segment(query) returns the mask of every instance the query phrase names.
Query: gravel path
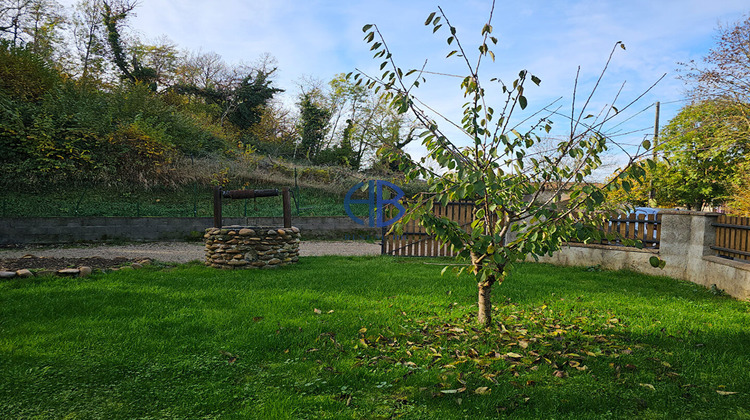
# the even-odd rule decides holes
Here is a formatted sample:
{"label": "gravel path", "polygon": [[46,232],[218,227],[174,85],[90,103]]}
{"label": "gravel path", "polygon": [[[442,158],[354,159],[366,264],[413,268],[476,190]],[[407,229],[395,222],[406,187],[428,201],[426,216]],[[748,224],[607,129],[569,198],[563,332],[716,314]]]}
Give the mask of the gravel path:
{"label": "gravel path", "polygon": [[[204,247],[203,243],[173,242],[154,242],[149,243],[122,245],[92,245],[77,247],[30,247],[18,249],[0,249],[0,259],[17,258],[30,254],[39,257],[74,258],[99,257],[108,259],[123,257],[133,260],[148,258],[161,261],[183,263],[195,260],[204,260]],[[340,255],[345,256],[379,255],[381,249],[380,244],[357,241],[301,241],[300,246],[300,256]]]}

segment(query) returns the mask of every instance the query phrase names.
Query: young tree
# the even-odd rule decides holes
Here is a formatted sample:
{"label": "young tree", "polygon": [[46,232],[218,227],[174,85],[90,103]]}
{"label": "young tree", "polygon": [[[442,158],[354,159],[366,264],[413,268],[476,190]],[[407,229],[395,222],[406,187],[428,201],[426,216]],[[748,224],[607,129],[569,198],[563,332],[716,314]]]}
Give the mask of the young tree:
{"label": "young tree", "polygon": [[[533,114],[534,121],[529,128],[522,130],[516,114],[527,108],[526,88],[529,83],[540,85],[540,79],[525,70],[518,72],[518,78],[507,84],[497,78],[485,79],[482,65],[485,60],[495,58],[490,46],[497,43],[492,26],[493,2],[489,20],[482,28],[478,56],[472,60],[457,34],[457,30],[440,8],[429,15],[425,24],[433,27],[433,32],[447,29],[447,43],[457,48],[447,56],[460,60],[466,70],[460,86],[467,101],[458,122],[436,114],[413,93],[426,76],[424,68],[405,71],[399,68],[383,36],[376,25],[364,25],[365,37],[384,71],[381,77],[369,76],[361,71],[353,77],[376,91],[383,90],[393,107],[401,114],[410,113],[424,129],[420,136],[429,156],[441,167],[439,173],[419,164],[408,169],[408,179],[426,178],[430,191],[415,198],[402,222],[417,219],[441,241],[450,244],[460,257],[471,259],[470,269],[478,284],[478,322],[487,327],[491,322],[491,290],[494,284],[502,283],[513,263],[532,257],[553,253],[572,237],[587,240],[600,234],[595,227],[604,221],[605,190],[631,186],[631,180],[643,175],[644,169],[635,163],[639,152],[650,147],[649,141],[628,155],[628,163],[617,178],[602,186],[588,181],[588,177],[602,164],[601,157],[614,143],[603,131],[603,126],[619,112],[613,105],[589,115],[586,109],[592,97],[593,91],[581,108],[574,101],[569,117],[569,132],[558,144],[554,153],[532,156],[527,151],[540,140],[540,134],[551,130],[550,115]],[[455,222],[435,215],[432,210],[434,204],[473,199],[475,205],[474,218],[469,233]],[[447,121],[450,129],[462,133],[456,137],[438,123],[438,118]],[[490,103],[489,89],[504,99],[498,104]],[[563,192],[569,192],[569,199],[564,199]]]}

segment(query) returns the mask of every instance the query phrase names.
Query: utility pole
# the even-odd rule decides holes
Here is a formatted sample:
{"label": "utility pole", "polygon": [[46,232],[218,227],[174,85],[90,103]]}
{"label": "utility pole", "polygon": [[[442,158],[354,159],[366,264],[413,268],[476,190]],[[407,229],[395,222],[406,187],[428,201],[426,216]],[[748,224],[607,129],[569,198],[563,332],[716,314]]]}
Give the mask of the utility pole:
{"label": "utility pole", "polygon": [[652,147],[653,153],[653,158],[655,162],[657,158],[657,151],[659,132],[660,107],[660,103],[658,100],[655,105],[655,120],[654,135],[654,139]]}
{"label": "utility pole", "polygon": [[[660,107],[660,103],[658,100],[655,104],[655,116],[654,135],[652,145],[652,157],[655,164],[657,160],[657,151],[659,131]],[[652,173],[649,182],[650,186],[649,197],[649,207],[655,207],[655,200],[656,192],[653,186],[653,175]]]}

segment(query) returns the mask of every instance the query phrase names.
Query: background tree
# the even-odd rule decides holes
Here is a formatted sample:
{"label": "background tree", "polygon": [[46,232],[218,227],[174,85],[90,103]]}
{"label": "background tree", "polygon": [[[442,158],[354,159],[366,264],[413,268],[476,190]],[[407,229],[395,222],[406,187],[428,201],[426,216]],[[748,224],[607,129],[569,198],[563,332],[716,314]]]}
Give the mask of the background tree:
{"label": "background tree", "polygon": [[59,51],[63,42],[63,35],[62,30],[66,23],[66,19],[64,11],[61,5],[53,0],[36,0],[30,4],[28,16],[28,26],[23,31],[29,36],[25,47],[33,52],[37,56],[51,63],[55,54]]}
{"label": "background tree", "polygon": [[31,51],[40,58],[50,63],[54,63],[55,53],[59,51],[63,42],[63,35],[62,30],[66,22],[65,14],[61,5],[53,0],[0,0],[0,38],[8,41],[12,47],[23,47]]}
{"label": "background tree", "polygon": [[104,8],[102,0],[80,0],[76,5],[72,16],[73,34],[77,59],[77,73],[83,79],[100,79],[106,71],[107,38],[103,23]]}
{"label": "background tree", "polygon": [[153,91],[157,91],[157,74],[155,69],[145,66],[138,60],[138,55],[128,50],[124,44],[120,33],[129,13],[137,6],[136,2],[119,4],[114,7],[109,2],[103,1],[103,21],[107,34],[107,39],[110,49],[113,63],[121,72],[121,78],[135,84],[142,83],[148,86]]}
{"label": "background tree", "polygon": [[658,149],[663,155],[666,166],[654,181],[655,188],[662,191],[668,201],[700,211],[704,205],[715,206],[722,204],[731,194],[733,182],[747,167],[747,156],[750,146],[750,139],[737,138],[737,132],[750,132],[743,124],[745,120],[738,107],[727,105],[724,100],[716,99],[689,105],[683,108],[677,116],[671,120],[662,132]]}
{"label": "background tree", "polygon": [[299,104],[300,112],[298,127],[298,131],[300,138],[298,149],[296,155],[301,158],[313,160],[322,149],[331,115],[330,110],[320,103],[315,101],[316,97],[316,92],[302,93]]}
{"label": "background tree", "polygon": [[272,86],[272,81],[271,76],[276,69],[272,69],[268,72],[259,69],[244,77],[237,87],[235,87],[228,99],[228,105],[224,114],[228,119],[231,122],[241,130],[245,130],[260,122],[262,113],[262,108],[276,93],[283,92],[283,90]]}
{"label": "background tree", "polygon": [[228,67],[226,63],[220,55],[214,52],[185,52],[179,56],[177,67],[177,84],[188,86],[193,86],[200,89],[212,89],[216,90],[227,87],[227,71]]}
{"label": "background tree", "polygon": [[153,69],[153,80],[157,85],[165,88],[171,86],[175,83],[179,56],[180,54],[176,44],[165,36],[161,36],[152,43],[146,43],[136,39],[131,48],[131,54],[138,63],[145,68]]}
{"label": "background tree", "polygon": [[245,140],[253,149],[259,153],[275,157],[282,157],[290,160],[294,158],[296,143],[299,137],[296,125],[296,116],[278,100],[271,100],[262,107],[262,112],[260,116],[260,121],[248,130]]}
{"label": "background tree", "polygon": [[[718,149],[716,154],[720,156],[733,150],[747,150],[747,143],[750,136],[750,16],[731,25],[719,27],[716,46],[698,63],[694,62],[683,64],[683,79],[690,88],[689,92],[695,104],[711,101],[711,113],[702,113],[696,123],[709,126],[715,131],[706,145]],[[735,202],[750,201],[750,185],[735,178],[730,184],[727,200]],[[737,174],[741,174],[749,169],[746,163],[737,163],[737,159],[731,158],[739,165]],[[706,119],[720,117],[720,121]],[[702,151],[705,156],[707,151]]]}
{"label": "background tree", "polygon": [[9,42],[12,47],[21,47],[24,41],[24,33],[27,26],[28,16],[35,0],[0,0],[0,33],[3,39]]}
{"label": "background tree", "polygon": [[[478,322],[487,327],[491,322],[491,287],[497,283],[502,283],[513,263],[556,251],[569,239],[589,240],[598,236],[596,226],[604,221],[605,191],[620,186],[630,189],[632,179],[643,175],[643,169],[634,163],[638,157],[636,152],[629,154],[629,162],[617,178],[603,187],[588,181],[588,176],[601,165],[601,156],[613,142],[603,132],[603,126],[619,112],[612,107],[587,115],[586,105],[578,108],[573,101],[569,133],[558,144],[554,154],[527,158],[527,150],[540,140],[539,134],[552,130],[549,115],[542,115],[524,131],[514,123],[516,114],[527,108],[526,88],[529,83],[539,85],[540,79],[523,69],[511,83],[484,78],[482,62],[495,56],[489,47],[498,41],[492,34],[493,2],[489,20],[482,29],[478,55],[473,62],[457,35],[458,31],[441,9],[429,15],[425,24],[433,27],[433,33],[445,28],[448,32],[446,42],[457,48],[447,55],[461,61],[466,71],[460,86],[467,101],[457,123],[444,116],[432,114],[412,92],[423,81],[426,73],[419,69],[404,71],[397,66],[384,38],[376,25],[364,25],[365,37],[385,71],[378,79],[360,72],[353,77],[375,90],[384,90],[392,106],[401,114],[410,113],[424,129],[420,136],[430,158],[440,166],[441,172],[433,171],[423,165],[408,168],[408,179],[423,177],[428,181],[429,193],[417,196],[401,223],[417,219],[442,242],[447,243],[463,258],[470,258],[470,269],[478,284]],[[474,220],[468,233],[455,222],[435,215],[432,210],[434,205],[459,200],[474,200]],[[441,128],[437,119],[445,119],[461,133],[458,138]],[[491,104],[486,88],[504,99],[498,104]],[[562,196],[566,190],[570,191],[569,200]],[[567,164],[566,156],[575,158]]]}

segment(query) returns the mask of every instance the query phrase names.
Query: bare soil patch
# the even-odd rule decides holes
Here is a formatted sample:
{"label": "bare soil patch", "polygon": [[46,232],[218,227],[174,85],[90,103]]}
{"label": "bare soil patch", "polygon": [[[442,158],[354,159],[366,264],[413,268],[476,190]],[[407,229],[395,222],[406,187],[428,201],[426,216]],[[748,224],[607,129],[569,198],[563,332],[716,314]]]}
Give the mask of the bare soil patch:
{"label": "bare soil patch", "polygon": [[55,257],[40,257],[32,255],[28,255],[20,258],[12,258],[0,259],[0,271],[16,271],[24,269],[38,269],[58,271],[67,268],[78,268],[84,266],[90,267],[95,270],[103,270],[116,268],[135,261],[122,257],[118,257],[110,259],[99,257],[69,258]]}

